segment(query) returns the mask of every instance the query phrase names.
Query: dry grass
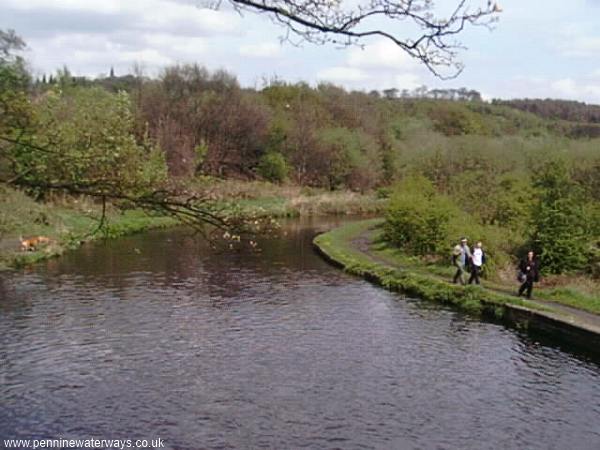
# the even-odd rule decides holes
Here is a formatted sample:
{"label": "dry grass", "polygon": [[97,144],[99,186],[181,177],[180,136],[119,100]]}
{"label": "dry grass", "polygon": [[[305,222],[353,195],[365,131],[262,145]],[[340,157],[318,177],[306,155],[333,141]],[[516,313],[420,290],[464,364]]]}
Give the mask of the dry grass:
{"label": "dry grass", "polygon": [[549,289],[560,288],[570,288],[575,289],[580,292],[587,295],[600,295],[600,281],[591,278],[587,276],[559,275],[552,275],[543,278],[539,284],[540,287]]}
{"label": "dry grass", "polygon": [[279,185],[266,182],[254,181],[225,180],[206,177],[202,177],[195,180],[192,184],[193,189],[201,191],[204,196],[214,201],[256,201],[252,203],[262,207],[268,212],[270,205],[277,204],[279,209],[293,212],[297,215],[327,215],[371,214],[382,212],[386,205],[386,200],[377,198],[374,193],[361,194],[349,191],[331,191],[288,184]]}
{"label": "dry grass", "polygon": [[376,199],[374,195],[367,195],[344,191],[338,192],[325,192],[314,195],[305,195],[301,194],[293,197],[288,200],[292,208],[298,210],[301,215],[334,214],[369,214],[382,212],[386,205],[386,200]]}

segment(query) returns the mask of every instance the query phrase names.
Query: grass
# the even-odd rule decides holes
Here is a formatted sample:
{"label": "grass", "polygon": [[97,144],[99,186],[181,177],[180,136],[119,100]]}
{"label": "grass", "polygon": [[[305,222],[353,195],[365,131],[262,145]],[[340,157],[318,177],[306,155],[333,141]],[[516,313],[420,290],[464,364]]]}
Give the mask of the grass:
{"label": "grass", "polygon": [[[61,197],[45,203],[36,202],[22,192],[6,188],[0,188],[0,269],[15,268],[22,267],[49,258],[57,256],[70,249],[76,248],[84,242],[102,238],[111,238],[155,228],[171,226],[177,223],[173,218],[161,216],[153,216],[139,210],[131,210],[121,211],[114,208],[108,208],[106,226],[101,232],[97,232],[101,212],[99,206],[87,199]],[[40,235],[51,238],[51,243],[31,252],[20,252],[19,236],[28,237]]]}
{"label": "grass", "polygon": [[222,201],[218,203],[221,211],[227,216],[234,217],[260,218],[273,217],[281,218],[288,217],[297,217],[300,212],[290,207],[285,199],[281,197],[262,197],[253,199],[243,199],[235,201]]}
{"label": "grass", "polygon": [[542,288],[537,290],[536,295],[540,298],[590,312],[597,314],[600,314],[600,294],[596,293],[589,293],[577,286],[569,285],[555,288]]}
{"label": "grass", "polygon": [[491,291],[484,290],[477,286],[462,287],[445,282],[425,273],[414,271],[409,268],[393,267],[380,262],[374,261],[361,251],[357,249],[353,241],[365,232],[380,223],[381,218],[353,223],[315,237],[314,243],[324,256],[331,261],[341,266],[349,273],[363,277],[393,291],[403,292],[408,295],[455,306],[472,313],[481,314],[491,314],[497,317],[504,317],[506,304],[526,306],[532,309],[543,309],[525,302],[515,297]]}
{"label": "grass", "polygon": [[[589,277],[555,276],[546,278],[534,287],[534,296],[539,299],[553,302],[596,314],[600,314],[600,285]],[[367,223],[369,228],[360,227],[362,231],[356,234],[353,239],[359,234],[363,234],[368,230],[367,236],[369,243],[368,251],[379,260],[390,265],[404,268],[417,275],[435,278],[439,281],[451,280],[455,270],[449,263],[437,260],[426,260],[422,258],[408,255],[399,249],[388,244],[381,238],[381,231],[378,225],[382,224],[382,219],[376,219]],[[514,296],[518,287],[518,282],[509,284],[498,279],[482,281],[486,287],[503,294]],[[350,238],[342,230],[340,237],[337,241],[337,245],[349,245],[344,243]]]}
{"label": "grass", "polygon": [[[122,211],[109,206],[107,212],[107,224],[101,233],[96,232],[101,211],[98,205],[88,198],[82,197],[78,198],[57,196],[46,202],[37,202],[20,191],[0,186],[0,269],[25,266],[47,258],[57,256],[69,249],[77,248],[83,242],[101,238],[111,238],[142,231],[152,228],[172,226],[178,223],[175,219],[150,215],[138,210]],[[374,193],[362,194],[346,191],[328,191],[291,185],[280,185],[257,181],[224,180],[207,177],[200,177],[191,182],[190,188],[202,192],[204,197],[213,202],[224,217],[255,219],[294,217],[302,215],[349,214],[365,214],[379,212],[385,207],[386,200],[378,199]],[[20,252],[19,236],[28,237],[40,235],[50,237],[51,243],[33,252]]]}
{"label": "grass", "polygon": [[387,200],[378,198],[375,193],[359,193],[348,191],[332,191],[289,184],[280,185],[261,181],[250,181],[228,180],[206,177],[199,177],[191,183],[191,188],[203,192],[206,197],[218,203],[222,203],[237,214],[248,214],[253,216],[289,217],[315,215],[348,215],[371,214],[382,212],[387,205]]}
{"label": "grass", "polygon": [[[534,287],[534,296],[541,300],[550,301],[596,314],[600,314],[600,286],[598,282],[586,277],[562,277],[551,276],[544,279]],[[417,257],[406,255],[399,249],[390,246],[383,242],[376,231],[371,235],[374,243],[371,249],[372,253],[391,264],[400,265],[418,273],[429,274],[447,280],[451,279],[454,274],[455,270],[449,263],[442,265],[439,261],[429,262]],[[514,294],[518,288],[518,282],[509,284],[504,280],[495,278],[482,281],[486,287],[509,294]]]}

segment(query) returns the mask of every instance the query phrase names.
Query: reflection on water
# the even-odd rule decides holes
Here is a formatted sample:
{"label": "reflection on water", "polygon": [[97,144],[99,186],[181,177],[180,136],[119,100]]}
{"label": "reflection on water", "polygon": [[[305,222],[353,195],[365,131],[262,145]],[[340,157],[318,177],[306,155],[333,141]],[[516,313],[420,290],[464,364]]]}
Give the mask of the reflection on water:
{"label": "reflection on water", "polygon": [[444,308],[394,295],[331,267],[313,253],[310,243],[315,229],[325,224],[290,222],[286,236],[261,241],[260,251],[214,252],[184,229],[155,232],[84,247],[61,258],[0,280],[0,438],[164,438],[168,449],[241,448],[539,449],[600,449],[600,371],[598,365],[494,324],[478,321]]}

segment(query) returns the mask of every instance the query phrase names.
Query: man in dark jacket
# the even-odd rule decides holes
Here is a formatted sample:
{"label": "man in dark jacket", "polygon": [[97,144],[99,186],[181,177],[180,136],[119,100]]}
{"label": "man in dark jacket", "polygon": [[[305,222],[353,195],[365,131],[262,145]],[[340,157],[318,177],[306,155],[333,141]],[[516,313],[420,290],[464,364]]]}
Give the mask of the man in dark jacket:
{"label": "man in dark jacket", "polygon": [[527,299],[531,298],[531,295],[533,287],[533,283],[539,281],[539,264],[534,252],[533,251],[529,251],[526,258],[521,261],[519,265],[520,277],[525,277],[519,289],[518,294],[520,296],[526,291]]}

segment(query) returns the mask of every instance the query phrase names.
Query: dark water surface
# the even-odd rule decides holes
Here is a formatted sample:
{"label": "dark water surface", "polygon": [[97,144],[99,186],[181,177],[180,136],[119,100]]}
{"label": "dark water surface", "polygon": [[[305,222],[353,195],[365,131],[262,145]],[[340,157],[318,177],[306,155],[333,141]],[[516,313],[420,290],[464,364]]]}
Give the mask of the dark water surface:
{"label": "dark water surface", "polygon": [[600,369],[598,363],[555,347],[544,346],[526,335],[424,302],[407,300],[345,274],[323,262],[310,248],[315,224],[291,222],[284,237],[261,241],[262,251],[212,252],[183,229],[155,232],[88,246],[24,272],[0,275],[0,438],[95,438],[164,439],[167,449],[227,448],[316,449],[600,449]]}

